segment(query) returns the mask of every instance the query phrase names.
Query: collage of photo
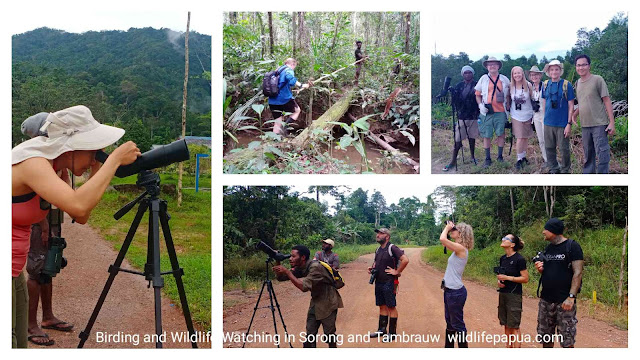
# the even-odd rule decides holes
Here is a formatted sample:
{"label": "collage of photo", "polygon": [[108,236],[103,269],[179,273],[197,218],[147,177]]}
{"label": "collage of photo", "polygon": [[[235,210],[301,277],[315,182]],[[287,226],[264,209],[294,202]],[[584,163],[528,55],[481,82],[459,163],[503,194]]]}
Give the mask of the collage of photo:
{"label": "collage of photo", "polygon": [[[37,10],[27,19],[9,21],[5,34],[10,41],[11,108],[11,294],[12,354],[19,349],[108,349],[189,348],[209,349],[196,356],[256,355],[245,347],[278,352],[277,348],[360,348],[370,352],[413,349],[414,356],[440,348],[608,348],[632,349],[629,333],[629,187],[634,187],[629,165],[629,9],[614,2],[597,12],[572,10],[572,16],[552,21],[521,4],[515,13],[499,4],[438,5],[412,5],[411,10],[277,11],[256,5],[254,11],[235,11],[219,4],[150,9],[136,5],[114,11],[75,7],[50,12]],[[421,114],[431,116],[421,127]]]}

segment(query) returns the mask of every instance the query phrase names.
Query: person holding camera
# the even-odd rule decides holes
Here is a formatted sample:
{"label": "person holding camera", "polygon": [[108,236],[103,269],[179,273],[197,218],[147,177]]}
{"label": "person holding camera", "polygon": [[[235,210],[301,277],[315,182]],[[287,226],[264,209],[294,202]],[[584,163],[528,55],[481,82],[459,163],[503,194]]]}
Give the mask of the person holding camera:
{"label": "person holding camera", "polygon": [[583,173],[587,174],[598,173],[605,174],[609,173],[610,149],[608,135],[615,135],[615,121],[611,101],[606,83],[602,77],[591,73],[591,58],[583,53],[575,58],[575,64],[577,72],[580,76],[575,87],[577,107],[573,113],[572,122],[577,125],[577,116],[580,115],[583,150],[585,155],[585,162],[583,166]]}
{"label": "person holding camera", "polygon": [[326,239],[322,241],[322,250],[317,252],[314,257],[315,260],[322,261],[328,264],[335,270],[339,270],[339,258],[337,253],[331,252],[335,244],[332,239]]}
{"label": "person holding camera", "polygon": [[531,102],[532,90],[531,84],[525,78],[523,67],[518,66],[514,66],[511,71],[510,89],[511,103],[510,113],[512,121],[512,129],[513,135],[517,138],[516,143],[517,161],[514,167],[518,170],[523,169],[529,162],[526,157],[528,143],[528,139],[533,137],[533,129],[532,125],[533,111],[533,107]]}
{"label": "person holding camera", "polygon": [[542,156],[545,163],[547,162],[546,152],[544,138],[544,107],[539,106],[542,92],[542,82],[541,82],[543,71],[540,71],[538,67],[535,65],[530,68],[528,72],[528,76],[532,86],[531,85],[532,90],[531,95],[533,114],[533,122],[538,140]]}
{"label": "person holding camera", "polygon": [[[335,281],[332,274],[318,261],[310,261],[310,250],[305,245],[297,245],[292,248],[289,260],[293,272],[281,265],[275,265],[272,269],[276,274],[278,280],[290,280],[293,285],[303,292],[311,292],[311,298],[306,323],[307,341],[302,346],[306,348],[316,348],[315,338],[321,324],[328,341],[328,346],[336,349],[336,321],[338,308],[343,308],[342,299],[335,285]],[[307,340],[312,337],[313,341]]]}
{"label": "person holding camera", "polygon": [[101,124],[94,119],[89,109],[84,106],[75,106],[47,115],[40,132],[46,132],[47,136],[37,136],[18,145],[12,149],[12,341],[12,347],[27,347],[28,321],[28,291],[23,272],[30,246],[31,225],[40,222],[47,214],[50,204],[67,213],[78,222],[82,224],[86,223],[93,208],[97,205],[119,166],[132,163],[142,154],[135,144],[130,141],[116,148],[108,159],[88,181],[77,189],[73,189],[56,172],[71,171],[75,176],[80,176],[87,170],[96,166],[95,152],[114,143],[123,136],[125,130]]}
{"label": "person holding camera", "polygon": [[483,62],[483,66],[488,70],[488,74],[483,75],[478,81],[475,88],[476,101],[480,114],[478,122],[480,134],[483,138],[483,144],[485,151],[485,161],[483,167],[488,168],[492,163],[490,151],[492,138],[494,133],[497,137],[498,150],[497,161],[503,162],[504,160],[502,155],[505,141],[505,124],[507,121],[506,111],[508,111],[510,102],[509,93],[509,88],[510,82],[507,77],[498,73],[502,66],[502,62],[494,57],[490,57]]}
{"label": "person holding camera", "polygon": [[576,315],[577,311],[576,297],[581,288],[584,263],[583,251],[577,241],[563,237],[564,223],[556,218],[551,218],[545,225],[542,234],[549,243],[543,253],[539,253],[533,260],[537,271],[541,274],[539,287],[542,286],[542,291],[539,295],[538,318],[537,333],[541,336],[544,348],[550,348],[554,346],[553,335],[557,333],[561,336],[559,342],[562,347],[574,347],[576,334],[577,319]]}
{"label": "person holding camera", "polygon": [[[569,137],[571,133],[571,129],[575,96],[573,87],[570,82],[561,78],[563,71],[563,63],[555,59],[544,66],[544,72],[551,80],[544,80],[541,102],[541,106],[545,109],[544,118],[544,134],[548,168],[550,173],[554,174],[570,172],[571,160]],[[558,163],[556,149],[558,146],[560,150],[562,161],[560,166]]]}
{"label": "person holding camera", "polygon": [[[499,297],[498,312],[498,318],[505,331],[505,335],[520,337],[520,326],[522,310],[522,284],[528,282],[529,276],[527,269],[526,261],[522,255],[517,252],[524,247],[524,243],[517,235],[509,234],[503,237],[500,245],[503,249],[505,253],[499,260],[499,267],[494,271],[497,276]],[[521,347],[521,343],[517,341],[510,342],[506,344],[508,348],[517,348]]]}
{"label": "person holding camera", "polygon": [[[390,242],[390,230],[386,228],[375,229],[376,235],[376,242],[380,245],[376,251],[374,257],[374,262],[372,266],[368,268],[372,280],[375,280],[375,294],[376,304],[379,308],[379,323],[377,331],[370,333],[371,337],[385,336],[383,340],[392,341],[397,333],[398,311],[396,305],[397,288],[399,283],[398,279],[403,271],[409,263],[409,259],[400,248]],[[389,329],[387,334],[387,324]]]}
{"label": "person holding camera", "polygon": [[[452,252],[448,260],[443,280],[441,286],[444,291],[444,301],[446,328],[445,343],[445,348],[453,348],[457,339],[459,348],[467,348],[468,344],[466,340],[466,335],[467,329],[464,321],[463,310],[467,297],[467,291],[462,281],[462,276],[468,260],[468,254],[474,245],[474,239],[473,230],[470,225],[463,223],[455,224],[451,221],[447,221],[445,226],[440,236],[440,242],[444,247]],[[450,236],[452,240],[447,239]]]}
{"label": "person holding camera", "polygon": [[[274,125],[273,132],[277,134],[286,134],[286,125],[290,122],[295,122],[299,117],[301,110],[294,98],[290,87],[296,86],[305,89],[310,87],[312,83],[311,81],[305,84],[300,83],[295,76],[294,70],[297,66],[297,60],[293,58],[287,58],[284,64],[280,69],[278,84],[279,91],[277,96],[268,98],[269,107],[275,120]],[[285,121],[285,113],[290,113],[290,114]]]}
{"label": "person holding camera", "polygon": [[472,162],[477,165],[475,157],[475,140],[479,137],[478,122],[478,118],[479,112],[475,96],[475,87],[477,83],[474,79],[475,71],[471,66],[466,65],[461,68],[461,73],[463,80],[454,87],[452,93],[452,100],[457,110],[458,121],[457,126],[458,131],[455,132],[454,147],[451,162],[443,168],[443,171],[448,171],[456,166],[458,152],[462,147],[462,141],[468,138]]}

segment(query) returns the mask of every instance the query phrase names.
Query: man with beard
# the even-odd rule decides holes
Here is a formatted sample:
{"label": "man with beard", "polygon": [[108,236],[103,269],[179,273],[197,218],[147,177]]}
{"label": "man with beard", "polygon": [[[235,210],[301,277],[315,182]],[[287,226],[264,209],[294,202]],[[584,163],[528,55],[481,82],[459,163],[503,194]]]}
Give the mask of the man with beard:
{"label": "man with beard", "polygon": [[[371,338],[386,335],[384,340],[393,341],[397,330],[398,312],[396,306],[396,296],[397,292],[398,278],[409,263],[409,260],[402,250],[395,245],[390,243],[390,231],[386,228],[375,229],[376,235],[376,241],[380,246],[375,253],[373,266],[368,268],[369,273],[375,274],[375,290],[376,306],[379,306],[379,323],[378,330],[370,334]],[[387,324],[390,326],[387,334]]]}

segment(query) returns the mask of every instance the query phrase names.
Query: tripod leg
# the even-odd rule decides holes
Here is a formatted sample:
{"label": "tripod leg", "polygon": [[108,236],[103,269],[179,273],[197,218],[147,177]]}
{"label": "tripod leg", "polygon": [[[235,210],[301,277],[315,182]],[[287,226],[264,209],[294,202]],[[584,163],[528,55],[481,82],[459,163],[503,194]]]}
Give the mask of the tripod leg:
{"label": "tripod leg", "polygon": [[[273,300],[275,304],[278,311],[278,313],[282,323],[285,335],[285,337],[288,336],[288,333],[286,325],[280,308],[279,303],[276,296],[275,292],[272,287],[272,292]],[[289,340],[289,344],[292,349],[293,347],[290,341]]]}
{"label": "tripod leg", "polygon": [[[267,280],[267,287],[269,295],[270,305],[270,309],[272,313],[272,316],[274,328],[274,332],[275,336],[279,336],[278,335],[276,320],[275,316],[274,297],[274,293],[272,284],[271,280]],[[279,348],[279,345],[276,346]]]}
{"label": "tripod leg", "polygon": [[164,280],[161,273],[160,262],[160,251],[159,228],[159,215],[160,205],[158,199],[152,199],[150,207],[151,209],[149,216],[149,231],[152,235],[153,243],[153,273],[152,282],[154,290],[155,330],[158,337],[156,344],[156,348],[162,348],[162,343],[160,340],[160,336],[162,333],[162,320],[161,297],[161,290],[164,285]]}
{"label": "tripod leg", "polygon": [[136,232],[144,213],[145,213],[148,208],[148,203],[146,200],[142,200],[138,208],[138,210],[131,225],[120,250],[113,265],[110,266],[108,270],[110,274],[105,284],[101,294],[85,328],[79,335],[80,341],[77,348],[82,348],[89,337],[89,335],[108,293],[113,282],[117,274]]}
{"label": "tripod leg", "polygon": [[[262,287],[257,300],[256,304],[254,308],[253,314],[250,321],[247,331],[245,335],[245,339],[246,339],[248,335],[250,331],[256,313],[259,306],[260,301],[267,282],[263,282]],[[243,343],[242,348],[244,348],[246,344],[246,340]]]}
{"label": "tripod leg", "polygon": [[[166,210],[166,202],[162,201],[160,205],[160,211],[159,218],[165,240],[167,250],[176,284],[187,328],[190,335],[195,337],[195,332],[190,312],[182,278],[184,271],[179,265],[172,237],[168,221],[170,221]],[[192,341],[192,347],[197,349],[197,342]]]}

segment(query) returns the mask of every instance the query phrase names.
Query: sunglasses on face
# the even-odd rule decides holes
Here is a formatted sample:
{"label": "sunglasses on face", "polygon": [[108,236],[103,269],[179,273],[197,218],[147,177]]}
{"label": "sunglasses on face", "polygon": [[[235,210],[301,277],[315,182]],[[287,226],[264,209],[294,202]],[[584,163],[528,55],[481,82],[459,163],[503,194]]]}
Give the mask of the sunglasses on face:
{"label": "sunglasses on face", "polygon": [[502,241],[507,241],[514,242],[511,238],[505,237],[504,238],[503,236]]}

